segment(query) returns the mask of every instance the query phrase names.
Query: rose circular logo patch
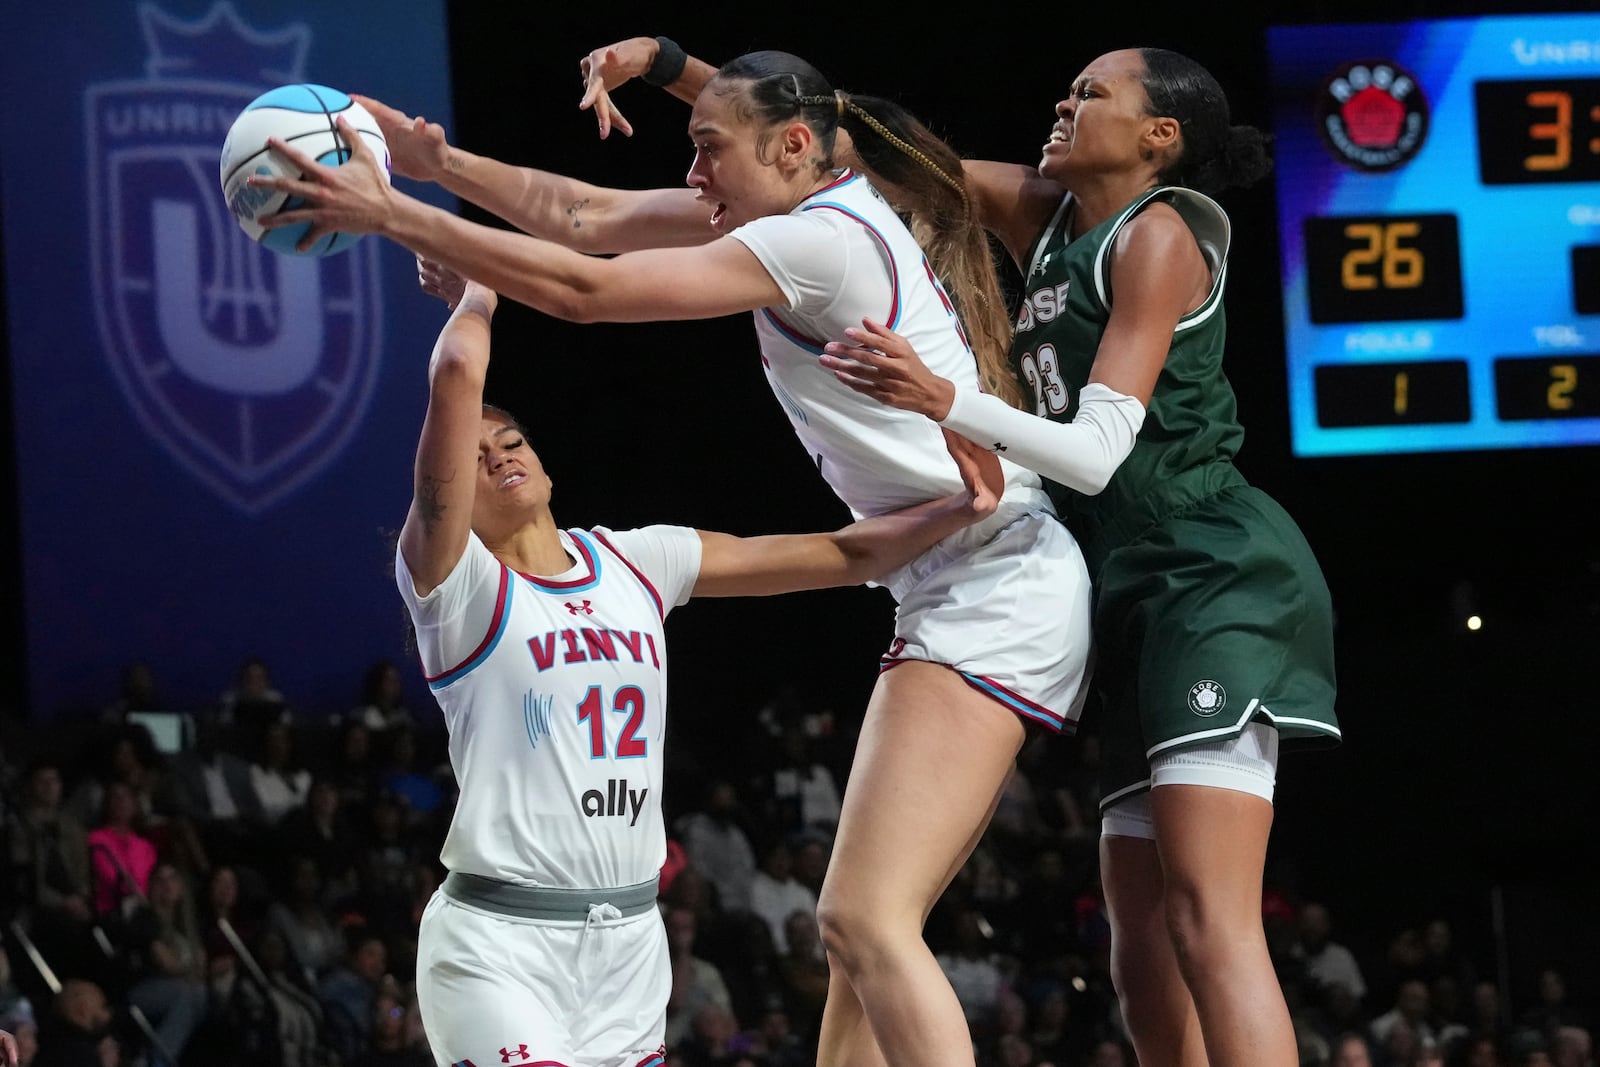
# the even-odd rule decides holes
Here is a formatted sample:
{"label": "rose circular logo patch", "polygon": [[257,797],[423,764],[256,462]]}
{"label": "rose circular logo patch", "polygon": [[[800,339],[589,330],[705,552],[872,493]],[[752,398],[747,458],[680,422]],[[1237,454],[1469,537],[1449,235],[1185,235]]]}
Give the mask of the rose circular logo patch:
{"label": "rose circular logo patch", "polygon": [[1194,684],[1188,694],[1188,705],[1195,714],[1204,717],[1210,717],[1220,712],[1226,703],[1225,691],[1219,682],[1208,679],[1204,679]]}
{"label": "rose circular logo patch", "polygon": [[1364,171],[1386,171],[1406,163],[1419,151],[1427,136],[1430,109],[1420,86],[1410,73],[1392,60],[1368,60],[1343,64],[1328,78],[1316,104],[1316,120],[1321,137],[1333,155],[1343,163]]}

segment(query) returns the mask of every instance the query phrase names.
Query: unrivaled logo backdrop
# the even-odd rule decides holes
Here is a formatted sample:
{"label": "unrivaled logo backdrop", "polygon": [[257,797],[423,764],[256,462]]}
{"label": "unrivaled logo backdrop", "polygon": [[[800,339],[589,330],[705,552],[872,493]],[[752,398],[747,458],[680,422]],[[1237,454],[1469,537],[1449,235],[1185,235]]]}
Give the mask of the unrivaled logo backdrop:
{"label": "unrivaled logo backdrop", "polygon": [[[325,260],[275,255],[250,242],[229,215],[219,187],[219,153],[231,122],[250,100],[276,85],[309,81],[376,97],[406,111],[450,124],[444,0],[411,0],[401,17],[387,0],[253,2],[105,2],[74,19],[49,3],[0,6],[0,177],[25,589],[27,671],[35,717],[110,701],[125,663],[148,662],[166,703],[184,710],[214,702],[246,657],[263,657],[292,704],[338,710],[355,704],[363,671],[379,657],[406,663],[404,612],[391,578],[392,542],[410,498],[411,457],[425,404],[427,356],[446,309],[416,289],[414,260],[401,248],[371,237]],[[410,185],[407,189],[450,207],[447,195]]]}

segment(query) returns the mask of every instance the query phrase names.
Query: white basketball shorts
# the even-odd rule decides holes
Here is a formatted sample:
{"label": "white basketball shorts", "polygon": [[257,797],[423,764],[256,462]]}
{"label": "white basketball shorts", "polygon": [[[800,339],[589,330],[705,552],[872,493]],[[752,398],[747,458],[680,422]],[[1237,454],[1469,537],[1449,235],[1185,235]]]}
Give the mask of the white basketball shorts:
{"label": "white basketball shorts", "polygon": [[666,1007],[671,987],[670,963],[663,923],[657,908],[626,918],[606,918],[604,908],[593,908],[588,920],[543,920],[515,918],[480,910],[436,891],[420,920],[416,990],[427,1037],[438,1067],[499,1067],[504,1064],[550,1064],[565,1067],[661,1067]]}
{"label": "white basketball shorts", "polygon": [[1041,492],[1042,507],[1004,508],[994,516],[946,539],[892,576],[887,583],[898,603],[895,640],[880,662],[883,670],[907,661],[929,661],[953,667],[972,686],[1029,721],[1057,732],[1074,733],[1086,693],[1091,657],[1091,608],[1089,575],[1078,544],[1050,510]]}

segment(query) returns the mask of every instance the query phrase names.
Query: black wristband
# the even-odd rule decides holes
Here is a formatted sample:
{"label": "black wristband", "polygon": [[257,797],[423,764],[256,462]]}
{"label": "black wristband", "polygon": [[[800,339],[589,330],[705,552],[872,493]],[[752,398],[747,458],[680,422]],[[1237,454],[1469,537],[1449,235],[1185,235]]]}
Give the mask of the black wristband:
{"label": "black wristband", "polygon": [[658,87],[668,87],[682,75],[689,56],[676,42],[664,36],[656,36],[654,39],[658,46],[658,53],[649,69],[640,76],[646,84]]}

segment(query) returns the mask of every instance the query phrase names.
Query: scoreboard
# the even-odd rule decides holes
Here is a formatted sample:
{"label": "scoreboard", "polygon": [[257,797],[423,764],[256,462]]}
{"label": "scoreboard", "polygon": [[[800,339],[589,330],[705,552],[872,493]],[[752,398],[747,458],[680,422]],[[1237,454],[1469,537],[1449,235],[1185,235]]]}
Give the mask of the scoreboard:
{"label": "scoreboard", "polygon": [[1483,17],[1355,25],[1279,26],[1268,30],[1291,425],[1295,455],[1314,456],[1600,444],[1600,14]]}

